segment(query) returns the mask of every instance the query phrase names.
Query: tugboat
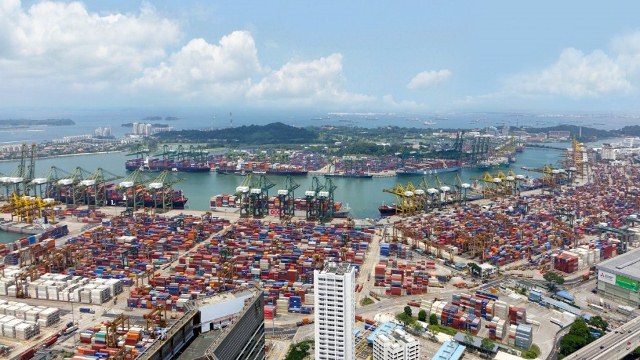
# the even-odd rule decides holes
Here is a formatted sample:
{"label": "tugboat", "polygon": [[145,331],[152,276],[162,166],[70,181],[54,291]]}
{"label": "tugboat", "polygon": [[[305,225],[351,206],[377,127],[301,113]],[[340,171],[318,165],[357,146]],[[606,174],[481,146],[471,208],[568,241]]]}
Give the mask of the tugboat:
{"label": "tugboat", "polygon": [[378,210],[379,210],[381,216],[392,216],[397,214],[397,209],[395,205],[396,204],[391,205],[387,205],[383,204],[384,205],[379,206]]}

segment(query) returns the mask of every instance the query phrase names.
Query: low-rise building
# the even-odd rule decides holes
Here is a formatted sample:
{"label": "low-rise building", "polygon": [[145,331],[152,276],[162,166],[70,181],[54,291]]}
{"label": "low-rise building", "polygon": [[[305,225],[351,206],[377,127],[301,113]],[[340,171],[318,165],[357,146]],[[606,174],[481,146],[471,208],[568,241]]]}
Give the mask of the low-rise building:
{"label": "low-rise building", "polygon": [[380,334],[375,338],[373,348],[373,360],[418,360],[420,357],[420,346],[418,341],[412,336],[403,330],[396,327],[392,332],[385,334]]}
{"label": "low-rise building", "polygon": [[596,267],[598,274],[597,289],[599,294],[635,307],[640,307],[640,285],[640,249],[636,249],[597,264]]}

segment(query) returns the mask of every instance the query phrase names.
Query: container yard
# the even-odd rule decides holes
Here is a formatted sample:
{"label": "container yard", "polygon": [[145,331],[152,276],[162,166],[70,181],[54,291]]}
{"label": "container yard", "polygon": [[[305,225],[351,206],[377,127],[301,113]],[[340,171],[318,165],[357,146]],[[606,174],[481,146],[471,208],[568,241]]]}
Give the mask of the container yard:
{"label": "container yard", "polygon": [[427,248],[434,252],[443,250],[500,266],[516,263],[520,265],[529,264],[542,269],[554,268],[565,273],[572,273],[622,252],[637,241],[635,235],[638,231],[631,216],[638,212],[636,200],[626,189],[635,188],[634,182],[640,175],[636,167],[608,169],[611,175],[604,180],[597,178],[594,182],[557,191],[552,194],[532,193],[459,206],[440,212],[431,213],[404,219],[396,226],[401,229],[412,229],[406,236],[414,239],[429,236],[419,241]]}
{"label": "container yard", "polygon": [[[53,207],[50,212],[60,224],[44,233],[26,237],[0,247],[5,263],[0,281],[0,324],[5,339],[23,339],[41,342],[65,331],[61,326],[71,320],[69,335],[77,335],[78,344],[69,338],[60,341],[74,349],[74,359],[113,358],[135,359],[165,334],[173,323],[189,312],[192,300],[223,293],[237,293],[255,285],[264,290],[264,318],[273,325],[307,329],[314,313],[313,272],[328,261],[347,261],[358,268],[356,293],[371,295],[377,308],[409,302],[436,316],[438,323],[526,350],[550,321],[542,320],[545,311],[538,304],[495,291],[475,291],[480,282],[468,276],[466,262],[476,261],[494,277],[490,263],[503,272],[513,269],[555,270],[568,276],[636,248],[638,168],[594,168],[593,179],[588,184],[555,186],[551,192],[545,189],[433,208],[430,213],[375,222],[329,219],[307,219],[309,198],[318,199],[322,190],[332,188],[330,179],[303,198],[291,198],[296,217],[279,220],[282,197],[268,196],[269,182],[248,189],[247,194],[223,194],[212,197],[210,203],[213,210],[237,208],[256,189],[261,191],[257,204],[268,211],[257,216],[209,213],[175,210],[164,216],[132,206],[116,217],[78,203],[65,209]],[[371,314],[359,315],[367,331],[375,329],[378,323]],[[68,235],[71,222],[87,227]],[[466,294],[454,287],[471,287]],[[295,183],[288,180],[291,195]],[[606,171],[608,176],[600,176],[597,170]]]}

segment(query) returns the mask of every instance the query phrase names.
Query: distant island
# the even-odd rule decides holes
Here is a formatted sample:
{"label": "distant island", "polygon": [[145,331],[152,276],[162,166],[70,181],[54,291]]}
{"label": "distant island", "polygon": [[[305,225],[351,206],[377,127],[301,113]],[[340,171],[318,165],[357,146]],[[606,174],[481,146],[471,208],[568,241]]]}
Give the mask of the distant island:
{"label": "distant island", "polygon": [[[167,128],[170,126],[167,124],[155,123],[151,123],[152,128],[153,127],[162,128]],[[133,127],[133,123],[124,123],[120,126],[122,127],[126,127],[130,128]]]}
{"label": "distant island", "polygon": [[49,126],[68,126],[75,125],[74,121],[70,119],[46,119],[42,120],[24,119],[0,119],[0,127],[11,127],[40,126],[44,125]]}
{"label": "distant island", "polygon": [[161,116],[148,116],[144,118],[143,117],[142,121],[175,121],[180,119],[178,117],[168,116],[164,117],[164,118]]}

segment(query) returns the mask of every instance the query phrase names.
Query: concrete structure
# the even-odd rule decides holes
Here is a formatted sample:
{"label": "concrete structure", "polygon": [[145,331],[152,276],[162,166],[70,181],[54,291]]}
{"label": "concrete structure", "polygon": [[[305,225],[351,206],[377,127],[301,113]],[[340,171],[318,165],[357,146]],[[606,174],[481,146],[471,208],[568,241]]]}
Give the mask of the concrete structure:
{"label": "concrete structure", "polygon": [[375,338],[373,348],[373,360],[418,360],[420,357],[420,346],[418,341],[402,329],[395,329],[388,334],[380,334]]}
{"label": "concrete structure", "polygon": [[597,287],[599,295],[621,301],[637,308],[640,304],[639,284],[640,280],[640,249],[636,249],[613,258],[596,265],[598,276],[598,283]]}
{"label": "concrete structure", "polygon": [[315,360],[355,359],[355,337],[354,332],[355,298],[354,294],[355,286],[355,268],[347,263],[338,263],[330,262],[325,264],[323,270],[314,270],[314,287],[315,301],[314,324]]}
{"label": "concrete structure", "polygon": [[616,151],[612,146],[612,145],[607,143],[603,143],[601,156],[603,160],[608,160],[612,161],[616,160]]}
{"label": "concrete structure", "polygon": [[443,345],[440,347],[436,353],[432,358],[432,360],[456,360],[461,359],[465,351],[466,347],[454,341],[445,341]]}
{"label": "concrete structure", "polygon": [[636,317],[621,326],[614,331],[609,331],[603,336],[575,352],[563,358],[569,360],[615,360],[624,358],[628,354],[633,352],[636,347],[640,346],[640,317]]}
{"label": "concrete structure", "polygon": [[374,342],[378,335],[385,334],[385,335],[391,333],[392,331],[401,326],[393,322],[388,321],[377,326],[376,327],[374,331],[367,337],[367,340],[368,344],[373,345]]}
{"label": "concrete structure", "polygon": [[252,288],[236,293],[228,293],[200,300],[196,304],[186,306],[187,311],[181,319],[167,331],[165,340],[157,342],[140,356],[140,360],[167,360],[172,359],[205,360],[221,360],[225,359],[250,360],[265,360],[264,316],[263,311],[264,303],[262,290]]}

